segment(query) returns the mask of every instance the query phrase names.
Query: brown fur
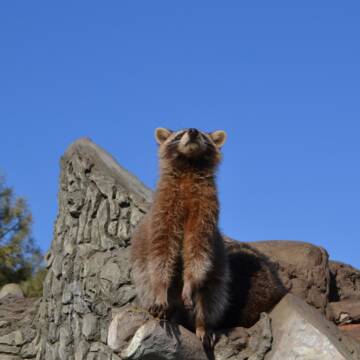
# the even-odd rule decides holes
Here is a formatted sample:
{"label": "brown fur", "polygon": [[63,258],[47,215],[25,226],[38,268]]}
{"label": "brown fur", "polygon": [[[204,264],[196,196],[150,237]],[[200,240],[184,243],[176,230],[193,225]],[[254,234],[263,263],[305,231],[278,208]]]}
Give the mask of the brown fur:
{"label": "brown fur", "polygon": [[228,304],[229,266],[223,239],[218,228],[219,206],[215,181],[215,172],[221,157],[220,148],[225,140],[225,133],[219,131],[211,134],[199,133],[194,137],[195,129],[173,132],[163,129],[157,129],[156,138],[159,143],[160,175],[152,206],[135,231],[132,242],[133,275],[141,305],[146,308],[154,315],[165,317],[172,313],[186,313],[193,323],[197,334],[204,342],[208,334],[207,330],[216,326],[224,314]]}
{"label": "brown fur", "polygon": [[250,327],[259,319],[261,312],[269,312],[281,299],[286,294],[287,290],[279,277],[277,266],[251,243],[245,243],[225,238],[225,244],[228,256],[231,276],[229,296],[229,305],[225,313],[219,326],[222,329],[230,328],[240,326]]}

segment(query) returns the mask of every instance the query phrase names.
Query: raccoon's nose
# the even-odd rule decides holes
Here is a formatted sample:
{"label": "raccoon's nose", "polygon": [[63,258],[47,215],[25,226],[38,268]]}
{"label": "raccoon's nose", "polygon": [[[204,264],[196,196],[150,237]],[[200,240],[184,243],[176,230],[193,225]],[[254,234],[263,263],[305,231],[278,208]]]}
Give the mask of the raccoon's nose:
{"label": "raccoon's nose", "polygon": [[198,130],[194,128],[190,128],[189,130],[188,128],[188,133],[190,138],[193,139],[194,139],[198,136],[199,132]]}

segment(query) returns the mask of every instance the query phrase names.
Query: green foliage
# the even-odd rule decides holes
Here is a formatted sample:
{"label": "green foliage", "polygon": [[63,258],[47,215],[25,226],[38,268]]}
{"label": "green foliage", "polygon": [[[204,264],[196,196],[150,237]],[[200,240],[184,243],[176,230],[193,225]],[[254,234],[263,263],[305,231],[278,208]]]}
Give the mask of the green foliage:
{"label": "green foliage", "polygon": [[38,270],[41,265],[42,258],[40,250],[35,244],[31,234],[32,216],[25,200],[20,197],[15,197],[11,188],[6,186],[4,178],[0,176],[0,287],[5,284],[11,282],[19,283],[32,277]]}

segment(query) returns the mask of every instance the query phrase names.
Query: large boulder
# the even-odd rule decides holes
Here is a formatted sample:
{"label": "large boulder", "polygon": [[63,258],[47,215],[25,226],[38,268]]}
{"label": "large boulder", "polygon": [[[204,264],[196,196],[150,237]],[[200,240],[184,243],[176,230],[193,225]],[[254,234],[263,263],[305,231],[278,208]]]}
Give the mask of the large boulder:
{"label": "large boulder", "polygon": [[134,360],[155,360],[190,359],[207,360],[206,355],[200,342],[193,333],[181,326],[153,318],[146,312],[140,309],[132,307],[128,307],[123,309],[116,313],[109,327],[108,340],[108,344],[113,351],[123,359]]}
{"label": "large boulder", "polygon": [[23,292],[21,288],[18,284],[14,283],[10,283],[3,286],[0,291],[0,300],[7,296],[10,296],[16,298],[23,298],[24,296]]}
{"label": "large boulder", "polygon": [[343,335],[340,331],[334,324],[327,320],[317,311],[295,295],[287,294],[281,301],[270,313],[274,342],[271,350],[266,356],[266,360],[276,360],[280,359],[293,360],[299,359],[336,360],[358,360],[360,357],[360,343]]}

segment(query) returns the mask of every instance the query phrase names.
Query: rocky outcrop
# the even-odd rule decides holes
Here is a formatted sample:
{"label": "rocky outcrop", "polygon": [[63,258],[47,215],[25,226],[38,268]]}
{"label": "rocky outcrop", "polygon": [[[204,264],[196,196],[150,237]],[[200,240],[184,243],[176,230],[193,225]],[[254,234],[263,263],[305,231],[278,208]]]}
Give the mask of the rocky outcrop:
{"label": "rocky outcrop", "polygon": [[9,295],[0,300],[0,360],[19,360],[23,358],[30,358],[35,357],[36,353],[35,341],[36,337],[36,323],[39,300],[32,298],[23,298]]}
{"label": "rocky outcrop", "polygon": [[329,264],[331,278],[328,310],[327,312],[328,318],[335,322],[344,333],[360,341],[360,271],[349,265],[340,262],[330,261]]}
{"label": "rocky outcrop", "polygon": [[236,327],[221,333],[218,340],[215,345],[214,352],[214,358],[217,360],[262,360],[271,348],[273,339],[270,318],[266,313],[262,313],[258,322],[250,328]]}
{"label": "rocky outcrop", "polygon": [[152,317],[146,312],[138,308],[130,306],[119,311],[114,317],[109,327],[108,340],[108,344],[115,353],[119,354],[122,359],[136,360],[145,359],[162,359],[166,360],[171,359],[191,359],[206,360],[207,357],[202,347],[200,342],[193,333],[181,326],[164,321],[160,321]]}
{"label": "rocky outcrop", "polygon": [[[277,242],[241,243],[226,239],[232,273],[231,298],[232,303],[217,334],[219,338],[213,354],[205,354],[198,340],[192,332],[178,325],[160,322],[137,308],[135,290],[131,280],[131,267],[129,252],[132,231],[148,208],[151,200],[152,193],[133,176],[123,169],[105,152],[87,139],[82,139],[70,146],[61,160],[61,172],[58,198],[59,210],[54,229],[54,236],[51,247],[46,256],[47,275],[41,300],[18,299],[0,303],[0,359],[74,360],[95,359],[107,360],[132,359],[201,359],[205,356],[218,360],[255,359],[260,360],[264,358],[279,335],[272,327],[270,319],[264,312],[269,312],[289,290],[324,312],[328,305],[328,300],[335,280],[339,300],[348,300],[349,289],[345,286],[351,277],[347,269],[342,268],[330,273],[326,251],[309,244],[294,242]],[[22,308],[18,314],[14,307]]]}
{"label": "rocky outcrop", "polygon": [[355,360],[360,358],[360,344],[356,341],[343,335],[340,331],[334,324],[327,320],[317,311],[295,295],[287,294],[270,314],[272,322],[272,328],[274,340],[271,351],[266,356],[266,360],[276,360],[281,359],[292,360],[299,359],[338,360],[347,360],[351,359]]}
{"label": "rocky outcrop", "polygon": [[331,278],[331,287],[329,297],[331,302],[339,301],[343,300],[356,299],[360,301],[360,271],[349,265],[339,262],[334,261],[330,261],[329,266]]}
{"label": "rocky outcrop", "polygon": [[226,360],[294,360],[298,359],[339,360],[356,360],[360,358],[360,343],[356,340],[346,336],[332,323],[324,318],[319,311],[298,297],[288,293],[275,307],[269,314],[262,313],[258,322],[250,328],[237,327],[219,332],[213,354],[209,355],[205,353],[195,335],[189,331],[178,325],[160,321],[151,317],[147,313],[135,308],[124,309],[115,315],[109,329],[108,345],[122,358],[130,360],[153,359],[157,360],[184,359],[201,360],[205,359]]}
{"label": "rocky outcrop", "polygon": [[167,360],[176,359],[205,360],[213,358],[217,360],[228,360],[263,359],[271,347],[272,339],[272,334],[269,316],[263,312],[260,319],[253,327],[247,329],[238,327],[213,335],[218,337],[213,353],[206,353],[196,335],[183,327],[179,325],[164,321],[160,321],[153,318],[147,313],[137,308],[129,307],[122,310],[114,316],[109,328],[108,343],[115,353],[119,354],[122,359],[133,360],[160,359]]}
{"label": "rocky outcrop", "polygon": [[10,283],[3,286],[0,291],[0,300],[6,297],[6,296],[10,296],[18,298],[23,298],[24,296],[23,292],[21,288],[18,284],[12,283]]}
{"label": "rocky outcrop", "polygon": [[125,306],[135,298],[135,291],[130,279],[129,246],[132,231],[146,210],[151,198],[151,192],[147,189],[134,177],[119,167],[111,157],[88,140],[82,139],[71,146],[62,159],[59,197],[59,211],[55,226],[54,237],[51,248],[46,257],[48,272],[44,285],[44,292],[39,311],[40,316],[41,330],[38,359],[57,359],[65,360],[74,359],[111,359],[112,351],[107,345],[107,334],[113,308]]}

